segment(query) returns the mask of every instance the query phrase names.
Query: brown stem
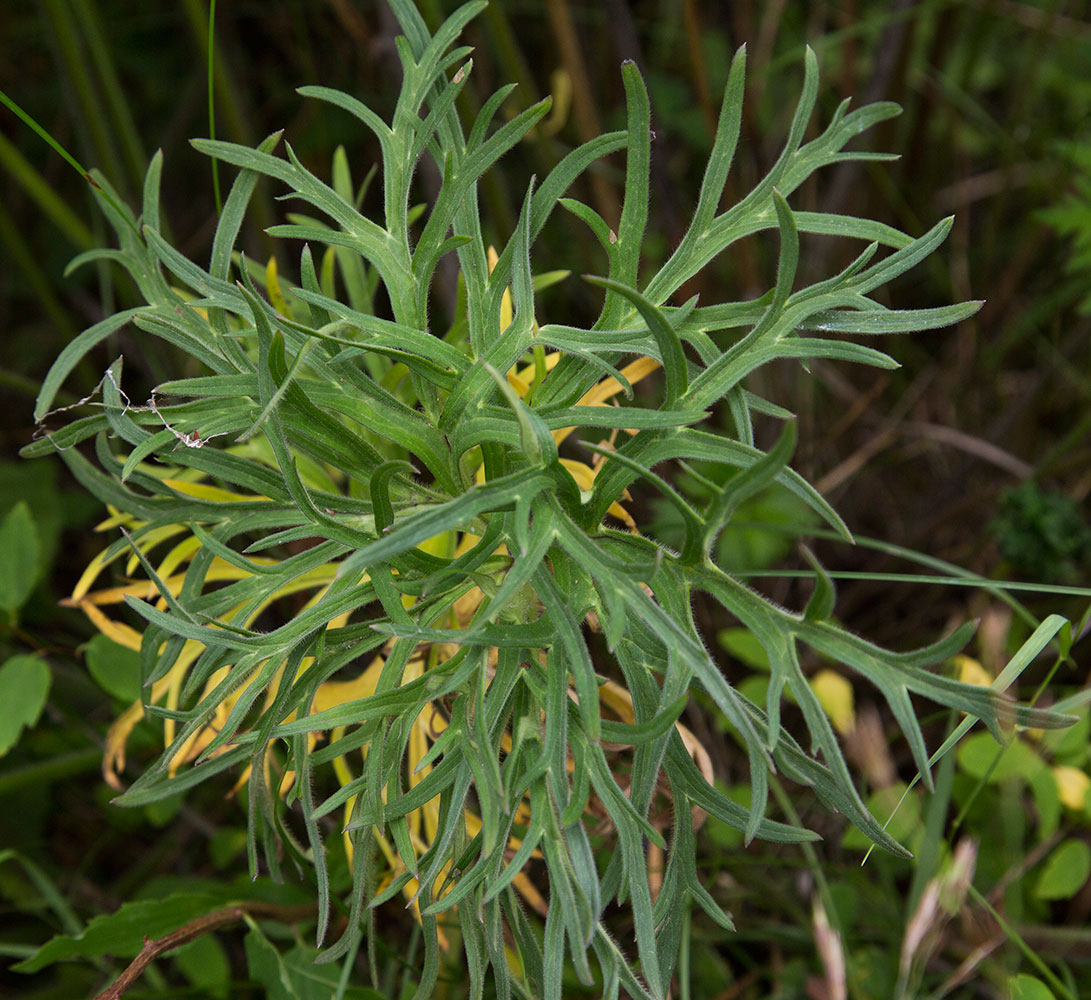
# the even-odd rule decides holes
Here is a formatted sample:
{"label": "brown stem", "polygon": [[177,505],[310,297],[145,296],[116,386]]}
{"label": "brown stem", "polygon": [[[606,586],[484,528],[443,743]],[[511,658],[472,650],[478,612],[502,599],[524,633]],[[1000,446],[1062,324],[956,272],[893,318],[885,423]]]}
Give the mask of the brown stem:
{"label": "brown stem", "polygon": [[247,915],[262,918],[273,918],[288,923],[314,916],[317,908],[313,905],[287,906],[262,902],[238,903],[194,919],[159,939],[151,940],[145,937],[143,948],[115,982],[97,996],[94,1000],[117,1000],[137,981],[149,964],[161,955],[210,932],[243,920]]}

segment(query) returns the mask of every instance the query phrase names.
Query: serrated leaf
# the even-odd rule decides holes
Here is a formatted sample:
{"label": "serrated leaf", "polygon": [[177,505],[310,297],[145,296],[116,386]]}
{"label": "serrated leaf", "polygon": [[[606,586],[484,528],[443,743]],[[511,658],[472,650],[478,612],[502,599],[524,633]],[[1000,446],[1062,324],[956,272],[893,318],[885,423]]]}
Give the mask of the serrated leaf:
{"label": "serrated leaf", "polygon": [[223,906],[230,897],[230,891],[226,886],[223,892],[174,893],[163,898],[126,903],[113,913],[96,917],[90,921],[81,934],[75,936],[57,935],[44,944],[29,958],[14,967],[21,972],[35,972],[57,961],[74,958],[97,958],[108,955],[120,958],[135,956],[142,948],[146,937],[153,939],[164,936],[190,921]]}

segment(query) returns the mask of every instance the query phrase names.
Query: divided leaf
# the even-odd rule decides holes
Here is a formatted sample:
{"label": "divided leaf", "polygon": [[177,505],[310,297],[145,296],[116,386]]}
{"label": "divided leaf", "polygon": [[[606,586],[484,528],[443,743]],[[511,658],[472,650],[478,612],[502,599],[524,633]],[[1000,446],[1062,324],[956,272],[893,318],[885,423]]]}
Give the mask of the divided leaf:
{"label": "divided leaf", "polygon": [[[358,99],[320,86],[300,89],[369,128],[382,150],[382,218],[365,217],[343,151],[335,152],[329,184],[272,135],[256,147],[195,139],[195,148],[240,169],[220,217],[207,270],[169,244],[158,208],[161,157],[148,169],[141,227],[104,182],[101,203],[121,246],[108,255],[131,274],[147,303],[96,323],[61,353],[46,379],[34,415],[44,422],[64,382],[102,341],[129,323],[187,353],[194,366],[140,405],[125,395],[119,361],[101,381],[101,410],[45,435],[27,454],[59,452],[81,483],[112,508],[109,526],[123,530],[81,579],[74,599],[105,635],[87,647],[89,669],[106,691],[134,702],[112,733],[106,771],[118,783],[126,736],[144,711],[163,727],[163,753],[116,801],[129,806],[157,802],[219,776],[243,774],[249,791],[249,866],[314,865],[322,946],[334,898],[324,838],[336,823],[352,869],[344,934],[318,960],[354,955],[378,905],[402,896],[425,942],[419,994],[429,994],[439,974],[440,915],[457,920],[472,991],[481,995],[490,966],[498,995],[561,996],[566,955],[583,983],[602,981],[604,995],[666,997],[691,903],[731,926],[695,864],[694,808],[753,837],[803,844],[817,835],[766,816],[771,773],[799,782],[890,852],[907,853],[866,810],[800,652],[801,644],[869,679],[889,705],[926,783],[931,762],[910,693],[980,718],[1000,738],[1015,724],[1047,728],[1069,720],[926,670],[962,648],[966,630],[911,654],[888,654],[838,624],[831,576],[813,559],[815,590],[801,613],[780,608],[716,563],[717,539],[745,503],[775,485],[851,541],[838,513],[789,465],[797,438],[791,413],[745,388],[750,374],[772,361],[826,358],[891,368],[892,357],[837,335],[903,333],[962,321],[979,303],[894,311],[868,296],[936,250],[951,228],[946,219],[918,239],[871,220],[792,209],[792,194],[822,166],[875,155],[844,149],[851,137],[897,112],[889,103],[836,113],[825,129],[805,143],[818,95],[817,57],[807,49],[802,92],[780,158],[749,194],[719,211],[743,114],[744,51],[733,58],[713,147],[690,227],[667,261],[642,285],[651,152],[649,95],[635,63],[623,65],[627,128],[578,146],[526,192],[514,231],[498,253],[484,241],[479,182],[549,112],[548,99],[504,120],[502,87],[464,130],[458,106],[473,66],[455,40],[484,3],[465,3],[433,35],[410,0],[393,0],[404,80],[389,124]],[[560,276],[534,273],[536,243],[558,202],[590,227],[605,254],[602,313],[588,326],[539,323],[537,293]],[[780,252],[768,292],[747,302],[669,304],[681,285],[740,239],[775,228]],[[24,965],[140,947],[133,933],[208,912],[216,901],[199,896],[126,906],[76,939],[54,939]],[[742,624],[748,661],[768,664],[768,695],[758,706],[732,685],[703,644],[690,606],[698,589]],[[270,177],[306,208],[267,230],[300,264],[297,281],[234,250],[257,179]],[[721,793],[683,710],[697,691],[708,698],[749,761],[749,808]],[[276,996],[326,995],[335,981],[301,944],[281,955],[253,923],[246,942],[250,974]],[[0,527],[0,609],[14,615],[34,588],[39,554],[30,510],[17,505]],[[565,192],[600,156],[625,151],[624,195],[617,229]],[[44,664],[25,658],[0,668],[0,688],[19,694],[0,751],[37,717],[49,678]],[[801,288],[800,232],[867,241],[844,271]],[[637,480],[653,485],[682,527],[680,553],[660,539],[626,491]],[[420,157],[435,161],[441,185],[431,206],[409,204]],[[446,331],[436,274],[444,254],[458,270],[457,306]],[[608,933],[610,907],[628,905],[636,954],[629,957]],[[1050,618],[1004,673],[1021,671],[1061,630]],[[646,845],[666,850],[667,877],[654,904]],[[781,721],[789,692],[802,712],[806,750]],[[768,452],[756,447],[771,419],[786,423]],[[527,873],[545,864],[550,900]],[[144,622],[140,631],[114,610],[127,604]],[[668,786],[674,811],[668,816],[657,793]],[[600,849],[599,824],[607,824],[612,850]],[[1040,891],[1058,893],[1051,867]],[[116,587],[98,580],[116,567]]]}

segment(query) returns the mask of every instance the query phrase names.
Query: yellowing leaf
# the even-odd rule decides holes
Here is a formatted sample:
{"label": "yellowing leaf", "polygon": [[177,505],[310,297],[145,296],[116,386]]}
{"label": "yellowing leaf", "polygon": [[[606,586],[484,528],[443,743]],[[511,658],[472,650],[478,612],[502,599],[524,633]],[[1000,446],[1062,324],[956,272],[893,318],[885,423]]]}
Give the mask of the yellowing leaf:
{"label": "yellowing leaf", "polygon": [[129,736],[137,724],[142,720],[144,713],[143,705],[139,701],[132,704],[109,728],[106,735],[102,765],[102,777],[108,785],[118,791],[123,788],[119,775],[124,769],[126,761],[125,750]]}
{"label": "yellowing leaf", "polygon": [[564,68],[557,68],[551,74],[549,92],[553,100],[551,111],[547,118],[538,127],[544,136],[551,137],[559,133],[567,122],[571,111],[574,89],[571,75]]}
{"label": "yellowing leaf", "polygon": [[514,368],[507,374],[507,379],[509,383],[520,397],[525,398],[528,394],[530,390],[530,385],[517,374]]}
{"label": "yellowing leaf", "polygon": [[855,728],[854,697],[851,683],[839,673],[828,669],[822,669],[810,681],[811,687],[836,730],[844,736]]}
{"label": "yellowing leaf", "polygon": [[[87,594],[94,582],[112,560],[106,557],[109,549],[105,549],[93,558],[82,574],[73,591],[72,600],[77,603]],[[186,525],[172,525],[154,529],[140,538],[141,551],[146,551],[163,540],[186,530]],[[137,527],[140,523],[130,519],[116,520],[112,518],[96,527],[96,531],[123,524],[130,527]],[[137,562],[134,555],[132,562]]]}
{"label": "yellowing leaf", "polygon": [[[598,469],[576,460],[561,458],[560,462],[572,477],[581,491],[591,490]],[[636,523],[629,513],[617,502],[613,502],[608,509],[609,514],[619,519],[629,527],[635,529]],[[627,490],[625,495],[629,496]]]}
{"label": "yellowing leaf", "polygon": [[[512,297],[509,289],[505,288],[502,298],[500,311],[499,326],[501,332],[511,324],[513,317]],[[489,246],[487,252],[487,261],[490,274],[494,270],[499,258],[494,247]]]}
{"label": "yellowing leaf", "polygon": [[133,650],[140,650],[142,635],[130,626],[112,620],[89,600],[83,600],[77,604],[100,632],[118,644]]}
{"label": "yellowing leaf", "polygon": [[156,573],[162,578],[168,577],[173,573],[184,563],[188,563],[201,546],[199,539],[195,535],[190,535],[174,546],[168,553],[157,568]]}
{"label": "yellowing leaf", "polygon": [[291,313],[287,302],[284,296],[278,279],[276,257],[270,257],[266,269],[266,290],[271,303],[281,316],[290,317]]}
{"label": "yellowing leaf", "polygon": [[246,495],[227,490],[204,483],[190,482],[177,479],[163,479],[164,484],[181,493],[199,499],[220,502],[249,502],[265,500],[269,498],[259,495]]}
{"label": "yellowing leaf", "polygon": [[[621,383],[613,377],[607,377],[590,389],[579,401],[578,405],[605,405],[606,401],[624,390]],[[640,358],[621,369],[621,373],[630,383],[634,384],[661,367],[659,362],[652,358],[646,356]]]}
{"label": "yellowing leaf", "polygon": [[1066,808],[1076,811],[1083,811],[1087,804],[1089,791],[1091,791],[1091,778],[1083,770],[1070,766],[1065,765],[1053,767],[1052,771],[1057,784],[1059,797],[1062,803]]}
{"label": "yellowing leaf", "polygon": [[[579,401],[577,405],[584,406],[606,405],[607,401],[622,391],[622,384],[612,376],[604,379],[591,388]],[[620,370],[630,384],[634,384],[660,367],[660,363],[654,359],[646,356],[640,358]],[[558,445],[574,431],[574,427],[556,429],[552,433],[555,441]]]}
{"label": "yellowing leaf", "polygon": [[959,678],[962,682],[982,687],[988,687],[992,685],[994,679],[978,660],[964,655],[957,655],[952,659],[958,671]]}
{"label": "yellowing leaf", "polygon": [[578,487],[583,491],[591,489],[595,476],[595,471],[589,466],[582,462],[561,457],[560,462],[569,473],[575,481]]}
{"label": "yellowing leaf", "polygon": [[[535,365],[531,364],[517,372],[517,378],[523,383],[528,385],[533,381],[535,374]],[[550,352],[544,356],[545,369],[547,373],[555,367],[561,358],[560,352]]]}

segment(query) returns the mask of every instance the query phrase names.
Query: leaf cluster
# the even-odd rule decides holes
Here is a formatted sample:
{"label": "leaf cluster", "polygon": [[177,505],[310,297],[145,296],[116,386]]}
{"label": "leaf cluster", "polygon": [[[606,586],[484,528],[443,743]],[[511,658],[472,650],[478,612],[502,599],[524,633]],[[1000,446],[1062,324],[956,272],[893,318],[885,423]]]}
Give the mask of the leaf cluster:
{"label": "leaf cluster", "polygon": [[[82,253],[73,266],[105,258],[129,272],[146,301],[86,329],[58,357],[37,400],[36,418],[46,420],[62,383],[89,351],[128,325],[188,354],[200,372],[160,384],[146,406],[124,395],[120,357],[103,376],[101,407],[42,437],[27,453],[59,452],[82,484],[112,508],[124,533],[98,559],[94,573],[125,557],[151,581],[121,589],[143,628],[103,623],[141,652],[142,710],[163,720],[166,749],[118,799],[145,805],[241,767],[247,782],[250,868],[277,871],[285,856],[315,871],[323,942],[332,905],[348,912],[347,931],[323,955],[336,960],[375,938],[375,908],[402,893],[412,902],[426,942],[418,995],[430,995],[446,933],[460,933],[475,997],[491,968],[498,995],[560,996],[566,953],[584,983],[601,976],[603,996],[666,996],[687,912],[694,903],[726,927],[731,922],[701,882],[695,863],[694,810],[702,810],[753,837],[792,843],[816,834],[765,818],[770,772],[803,784],[888,851],[905,852],[868,813],[801,662],[801,646],[842,664],[877,687],[906,737],[917,769],[930,782],[929,760],[912,693],[981,719],[999,739],[1014,725],[1056,727],[1066,720],[931,671],[966,643],[971,626],[916,652],[887,653],[836,623],[834,584],[815,561],[816,590],[801,613],[778,607],[714,561],[715,541],[740,505],[776,481],[846,538],[850,532],[829,504],[789,466],[796,438],[791,413],[745,389],[747,376],[772,360],[829,358],[890,369],[890,356],[837,334],[894,334],[949,325],[975,312],[978,302],[909,311],[884,308],[871,294],[937,249],[951,227],[948,218],[917,239],[867,218],[792,210],[791,194],[820,167],[882,156],[846,149],[847,143],[898,110],[885,102],[850,111],[846,100],[818,136],[805,140],[818,94],[817,59],[808,50],[802,91],[781,157],[751,193],[721,212],[720,203],[740,131],[746,52],[734,56],[711,155],[688,231],[659,272],[642,281],[640,265],[648,208],[651,121],[647,92],[635,64],[624,64],[627,127],[578,146],[527,190],[514,234],[491,261],[476,195],[481,176],[543,120],[547,100],[494,127],[508,87],[491,96],[467,132],[455,108],[473,65],[457,36],[484,4],[466,3],[432,37],[409,0],[393,0],[404,80],[389,124],[353,96],[315,86],[300,90],[369,128],[382,150],[383,215],[368,219],[344,157],[336,157],[330,184],[310,172],[277,133],[254,148],[202,139],[196,148],[239,169],[221,214],[207,268],[188,259],[163,237],[158,196],[162,157],[152,159],[138,217],[96,176],[119,247]],[[533,271],[533,244],[559,205],[587,224],[604,251],[601,313],[590,327],[537,323],[536,294],[551,278]],[[776,281],[764,296],[744,302],[670,304],[686,280],[741,239],[766,230],[780,240]],[[772,674],[765,705],[753,704],[727,681],[699,637],[690,606],[701,592],[750,630],[767,653]],[[746,810],[711,785],[678,718],[695,690],[711,698],[750,760],[751,806]],[[268,233],[301,249],[296,283],[235,253],[235,242],[259,177],[283,184],[295,211]],[[566,192],[599,158],[625,150],[624,205],[616,228]],[[659,492],[685,524],[679,551],[616,521],[635,486]],[[801,232],[864,240],[864,250],[841,273],[797,289]],[[689,460],[723,465],[734,473],[695,506],[656,467]],[[433,330],[428,312],[441,259],[456,258],[460,306],[450,331]],[[348,900],[331,899],[325,845],[340,814],[354,873]],[[628,904],[640,976],[604,923],[612,903]],[[412,205],[412,181],[421,157],[431,157],[443,181],[432,205]],[[780,724],[788,692],[800,707],[810,744],[803,747]],[[768,452],[755,445],[754,416],[782,421],[784,430]],[[647,845],[667,850],[662,887],[652,895]],[[661,368],[661,393],[636,392],[634,382]],[[656,821],[659,789],[669,789],[670,821]],[[102,624],[106,618],[93,594],[82,605]],[[717,407],[731,420],[728,433],[709,419]],[[390,316],[376,314],[380,285]],[[595,655],[597,629],[610,656]],[[545,917],[539,927],[519,898]]]}

